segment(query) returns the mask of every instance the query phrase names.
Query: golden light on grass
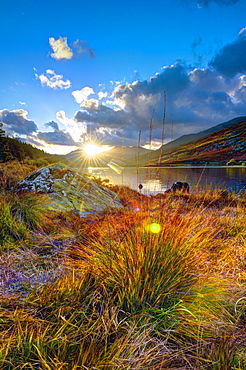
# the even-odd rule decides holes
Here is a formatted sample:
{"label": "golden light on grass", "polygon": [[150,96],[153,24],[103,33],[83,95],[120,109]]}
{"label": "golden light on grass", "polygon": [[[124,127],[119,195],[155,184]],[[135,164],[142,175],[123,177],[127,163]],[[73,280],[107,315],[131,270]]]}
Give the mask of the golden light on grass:
{"label": "golden light on grass", "polygon": [[[124,209],[81,217],[73,212],[46,214],[38,195],[14,194],[3,191],[0,198],[0,267],[2,271],[0,326],[0,369],[9,369],[132,369],[165,370],[184,369],[237,370],[246,369],[245,343],[246,339],[245,320],[246,294],[245,289],[246,195],[231,195],[221,191],[207,191],[175,196],[167,195],[164,200],[157,197],[146,197],[127,187],[109,187],[119,194],[125,205]],[[14,163],[1,163],[0,168],[3,173],[0,183],[2,189],[8,189],[8,181],[18,181],[27,170],[23,162],[21,169]],[[93,156],[88,156],[86,162],[92,162]],[[85,160],[81,149],[81,161]]]}

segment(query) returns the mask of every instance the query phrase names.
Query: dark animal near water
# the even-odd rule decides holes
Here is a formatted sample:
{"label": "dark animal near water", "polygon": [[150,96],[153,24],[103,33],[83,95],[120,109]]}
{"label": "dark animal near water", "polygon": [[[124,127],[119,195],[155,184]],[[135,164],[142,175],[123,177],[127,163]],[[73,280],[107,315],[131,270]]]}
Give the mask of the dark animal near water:
{"label": "dark animal near water", "polygon": [[177,191],[182,191],[184,193],[189,193],[189,184],[186,182],[174,182],[176,183],[172,183],[174,184],[172,185],[170,190],[175,193]]}

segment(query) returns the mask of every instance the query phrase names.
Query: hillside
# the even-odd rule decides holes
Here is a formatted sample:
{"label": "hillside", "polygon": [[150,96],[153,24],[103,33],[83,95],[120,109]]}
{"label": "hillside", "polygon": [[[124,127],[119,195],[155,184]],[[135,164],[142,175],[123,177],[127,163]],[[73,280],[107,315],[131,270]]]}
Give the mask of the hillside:
{"label": "hillside", "polygon": [[[207,163],[212,164],[224,164],[233,159],[246,159],[246,120],[243,121],[222,129],[205,137],[187,144],[179,146],[178,148],[171,153],[164,153],[161,160],[161,165],[170,164],[203,164]],[[153,166],[158,164],[158,161],[153,161],[149,164]]]}
{"label": "hillside", "polygon": [[47,165],[48,163],[61,162],[65,164],[69,164],[69,161],[62,155],[53,155],[34,147],[30,144],[21,141],[15,138],[6,137],[5,132],[2,128],[2,124],[0,122],[0,162],[6,162],[14,160],[22,161],[27,160],[35,160],[33,161],[41,160],[43,161],[43,165]]}
{"label": "hillside", "polygon": [[[184,135],[179,138],[172,141],[164,145],[160,148],[146,155],[139,156],[139,165],[146,165],[152,162],[159,162],[160,155],[164,156],[168,155],[172,152],[177,148],[186,144],[196,141],[214,133],[222,130],[232,126],[238,123],[246,121],[246,116],[238,117],[233,119],[217,125],[212,127],[208,129],[194,134]],[[127,164],[129,166],[136,165],[136,162],[134,158],[130,159]]]}

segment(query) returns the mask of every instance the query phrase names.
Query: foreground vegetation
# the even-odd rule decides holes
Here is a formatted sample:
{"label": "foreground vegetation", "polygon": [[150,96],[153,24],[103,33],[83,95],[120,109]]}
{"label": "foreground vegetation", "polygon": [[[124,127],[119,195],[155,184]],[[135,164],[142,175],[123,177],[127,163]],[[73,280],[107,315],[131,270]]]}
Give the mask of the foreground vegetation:
{"label": "foreground vegetation", "polygon": [[245,325],[246,297],[246,250],[246,198],[244,194],[236,195],[223,190],[209,191],[197,191],[191,194],[169,194],[152,197],[145,197],[126,187],[111,187],[121,198],[125,206],[123,210],[88,216],[82,219],[75,212],[48,214],[44,196],[33,194],[17,195],[11,189],[18,180],[34,170],[33,166],[16,162],[1,164],[0,225],[1,240],[0,244],[1,298],[0,321],[0,369],[31,369],[70,370],[74,369],[133,370],[186,369],[241,370],[246,369],[246,329]]}

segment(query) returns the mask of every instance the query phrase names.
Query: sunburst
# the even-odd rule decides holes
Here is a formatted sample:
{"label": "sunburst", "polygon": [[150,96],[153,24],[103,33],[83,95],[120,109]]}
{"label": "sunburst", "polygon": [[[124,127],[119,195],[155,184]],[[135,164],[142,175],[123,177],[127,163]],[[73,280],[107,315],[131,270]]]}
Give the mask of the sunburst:
{"label": "sunburst", "polygon": [[103,152],[109,148],[104,149],[106,148],[98,145],[94,143],[87,143],[83,148],[83,150],[86,155],[90,157],[96,156],[98,154]]}

